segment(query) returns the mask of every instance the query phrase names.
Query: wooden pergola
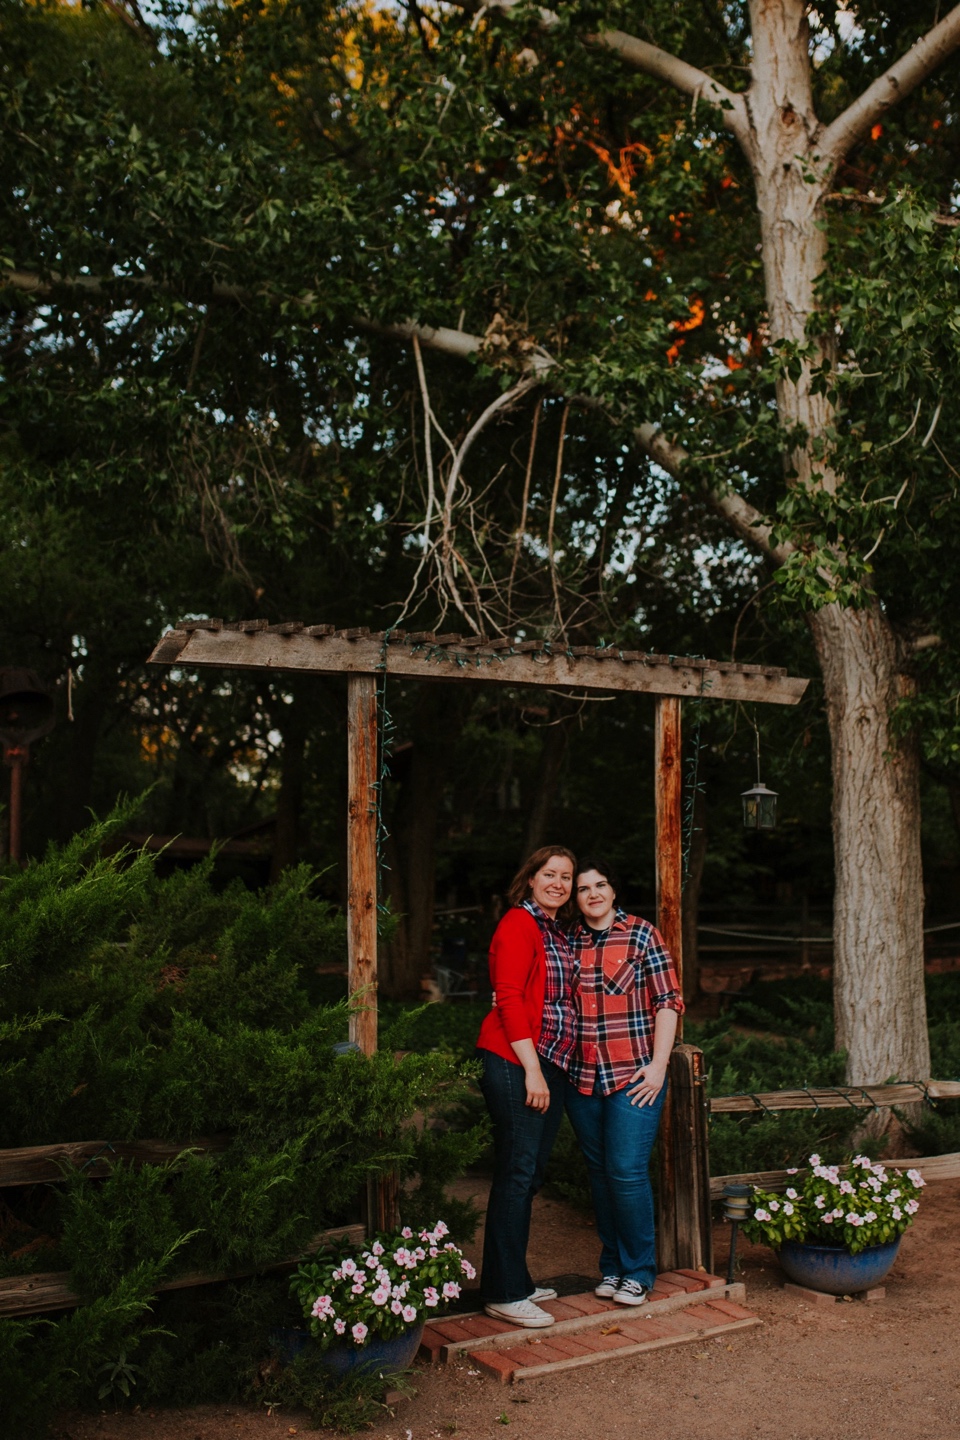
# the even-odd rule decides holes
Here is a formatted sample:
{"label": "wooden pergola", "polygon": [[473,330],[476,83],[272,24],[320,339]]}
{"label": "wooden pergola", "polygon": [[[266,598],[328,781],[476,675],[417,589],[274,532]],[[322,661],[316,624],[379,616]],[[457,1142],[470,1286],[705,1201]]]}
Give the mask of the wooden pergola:
{"label": "wooden pergola", "polygon": [[[546,687],[571,693],[650,693],[655,702],[656,922],[682,976],[682,792],[681,711],[684,698],[796,705],[810,682],[778,668],[537,640],[489,640],[482,637],[390,630],[383,632],[290,622],[190,620],[165,633],[150,656],[150,664],[197,669],[209,667],[347,677],[348,803],[348,993],[364,1002],[352,1013],[350,1036],[365,1054],[377,1047],[377,968],[378,682],[387,677],[433,681]],[[709,1266],[711,1257],[706,1100],[701,1052],[679,1044],[671,1064],[669,1098],[662,1118],[660,1187],[674,1202],[661,1210],[660,1241],[662,1268]]]}

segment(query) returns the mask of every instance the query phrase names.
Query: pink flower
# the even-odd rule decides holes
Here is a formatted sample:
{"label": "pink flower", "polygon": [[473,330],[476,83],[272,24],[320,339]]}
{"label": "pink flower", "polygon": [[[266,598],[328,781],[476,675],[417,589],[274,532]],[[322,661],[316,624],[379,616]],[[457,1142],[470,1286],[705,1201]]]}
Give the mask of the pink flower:
{"label": "pink flower", "polygon": [[466,1259],[461,1259],[461,1269],[463,1274],[469,1279],[474,1279],[476,1275],[475,1267]]}
{"label": "pink flower", "polygon": [[409,1257],[409,1252],[405,1247],[400,1247],[394,1252],[393,1257],[395,1263],[399,1266],[405,1266]]}
{"label": "pink flower", "polygon": [[914,1168],[907,1171],[907,1178],[911,1180],[916,1187],[920,1188],[924,1188],[926,1183],[921,1173]]}
{"label": "pink flower", "polygon": [[877,1218],[877,1213],[871,1210],[867,1212],[864,1218],[866,1223],[873,1223]]}
{"label": "pink flower", "polygon": [[337,1334],[340,1335],[344,1334],[346,1329],[346,1322],[339,1318],[334,1321],[334,1329]]}
{"label": "pink flower", "polygon": [[384,1286],[380,1286],[372,1293],[371,1300],[375,1305],[380,1306],[385,1305],[390,1297],[390,1291]]}
{"label": "pink flower", "polygon": [[414,1306],[410,1305],[406,1305],[402,1311],[402,1317],[405,1322],[409,1324],[415,1321],[417,1317],[417,1312]]}
{"label": "pink flower", "polygon": [[316,1318],[324,1318],[333,1312],[333,1304],[330,1295],[322,1295],[317,1298],[312,1308],[312,1315]]}
{"label": "pink flower", "polygon": [[362,1279],[358,1279],[351,1288],[351,1293],[355,1295],[360,1295],[364,1294],[364,1284]]}
{"label": "pink flower", "polygon": [[809,1157],[809,1162],[811,1166],[815,1166],[821,1164],[821,1158],[819,1154],[811,1154]]}
{"label": "pink flower", "polygon": [[754,1213],[754,1218],[763,1222],[767,1222],[770,1221],[771,1217],[768,1211],[761,1208],[757,1208]]}
{"label": "pink flower", "polygon": [[444,1222],[438,1221],[434,1228],[434,1232],[437,1236],[442,1238],[445,1235],[449,1233],[449,1229]]}
{"label": "pink flower", "polygon": [[790,1201],[798,1199],[798,1193],[793,1187],[788,1187],[786,1191],[786,1196]]}
{"label": "pink flower", "polygon": [[915,1214],[919,1208],[919,1203],[916,1199],[912,1198],[905,1202],[904,1210],[911,1215]]}
{"label": "pink flower", "polygon": [[780,1209],[780,1203],[774,1199],[769,1202],[769,1209],[775,1212]]}
{"label": "pink flower", "polygon": [[435,1307],[439,1302],[439,1294],[435,1287],[430,1286],[425,1288],[424,1295],[424,1302],[427,1307]]}
{"label": "pink flower", "polygon": [[835,1217],[833,1212],[826,1212],[822,1218],[825,1223],[832,1223]]}
{"label": "pink flower", "polygon": [[363,1343],[368,1333],[368,1327],[361,1322],[357,1322],[351,1328],[351,1333],[355,1343],[359,1345]]}
{"label": "pink flower", "polygon": [[851,1195],[855,1193],[853,1184],[848,1180],[845,1179],[841,1182],[839,1187],[841,1194]]}
{"label": "pink flower", "polygon": [[378,1268],[378,1260],[376,1256],[372,1254],[370,1254],[365,1257],[365,1264],[367,1268],[372,1269]]}
{"label": "pink flower", "polygon": [[455,1299],[459,1296],[461,1287],[454,1282],[450,1281],[444,1283],[442,1290],[443,1297],[446,1299]]}
{"label": "pink flower", "polygon": [[826,1201],[824,1194],[819,1194],[814,1199],[814,1206],[821,1210],[825,1207]]}
{"label": "pink flower", "polygon": [[892,1215],[895,1220],[899,1221],[902,1217],[903,1212],[898,1205],[894,1204],[892,1208]]}
{"label": "pink flower", "polygon": [[376,1241],[372,1248],[373,1255],[378,1257],[383,1255],[385,1253],[383,1245],[378,1241]]}
{"label": "pink flower", "polygon": [[785,1215],[790,1216],[794,1215],[794,1206],[788,1201],[783,1204],[783,1210]]}
{"label": "pink flower", "polygon": [[413,1237],[413,1232],[411,1228],[407,1227],[403,1227],[401,1231],[401,1236],[405,1239],[409,1239]]}
{"label": "pink flower", "polygon": [[401,1301],[395,1298],[391,1303],[390,1308],[393,1314],[398,1315],[402,1314],[403,1307]]}
{"label": "pink flower", "polygon": [[431,1258],[436,1258],[440,1253],[438,1248],[434,1245],[429,1248],[429,1254]]}
{"label": "pink flower", "polygon": [[789,1167],[786,1173],[792,1175],[798,1173],[798,1167]]}
{"label": "pink flower", "polygon": [[358,1269],[354,1260],[349,1258],[342,1262],[341,1268],[343,1276],[351,1276],[355,1274]]}

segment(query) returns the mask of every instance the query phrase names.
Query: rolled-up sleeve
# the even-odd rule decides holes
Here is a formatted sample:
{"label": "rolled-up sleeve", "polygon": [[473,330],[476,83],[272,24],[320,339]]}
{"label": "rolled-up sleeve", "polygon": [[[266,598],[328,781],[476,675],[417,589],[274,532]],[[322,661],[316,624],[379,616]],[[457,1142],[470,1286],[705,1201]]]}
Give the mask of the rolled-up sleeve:
{"label": "rolled-up sleeve", "polygon": [[673,1009],[680,1015],[684,1014],[685,1008],[679,981],[672,958],[659,931],[652,927],[644,955],[644,968],[651,1008],[654,1012],[664,1009]]}
{"label": "rolled-up sleeve", "polygon": [[536,922],[527,912],[519,908],[513,908],[506,913],[499,923],[492,939],[489,954],[490,976],[496,999],[496,1004],[507,1040],[511,1043],[532,1038],[531,1022],[523,999],[531,971],[536,960],[538,948],[542,944]]}

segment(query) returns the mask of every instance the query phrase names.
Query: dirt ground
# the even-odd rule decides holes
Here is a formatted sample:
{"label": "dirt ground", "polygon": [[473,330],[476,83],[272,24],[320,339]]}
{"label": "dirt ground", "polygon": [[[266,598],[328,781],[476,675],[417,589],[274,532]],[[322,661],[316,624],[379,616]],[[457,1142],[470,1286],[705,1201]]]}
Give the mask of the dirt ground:
{"label": "dirt ground", "polygon": [[[915,1224],[904,1238],[897,1264],[880,1303],[841,1302],[829,1309],[800,1303],[783,1292],[781,1275],[771,1251],[744,1245],[742,1274],[750,1307],[764,1319],[763,1328],[547,1377],[511,1389],[481,1376],[466,1363],[444,1369],[416,1368],[416,1394],[368,1433],[378,1440],[486,1440],[508,1431],[517,1440],[744,1440],[960,1440],[960,1181],[930,1183]],[[310,1430],[305,1415],[201,1406],[185,1411],[63,1417],[53,1431],[57,1440],[278,1440]],[[597,1248],[590,1223],[562,1203],[540,1197],[535,1210],[530,1266],[536,1279],[594,1271]],[[717,1225],[715,1271],[726,1271],[728,1228]],[[482,1181],[462,1183],[482,1199]]]}

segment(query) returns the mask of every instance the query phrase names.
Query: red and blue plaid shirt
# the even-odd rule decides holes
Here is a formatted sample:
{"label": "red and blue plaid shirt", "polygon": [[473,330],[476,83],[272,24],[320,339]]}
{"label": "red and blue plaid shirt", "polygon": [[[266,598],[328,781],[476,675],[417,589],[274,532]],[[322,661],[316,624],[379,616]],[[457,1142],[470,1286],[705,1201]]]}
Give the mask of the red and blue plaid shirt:
{"label": "red and blue plaid shirt", "polygon": [[536,920],[544,943],[546,966],[543,1018],[541,1032],[536,1047],[538,1054],[566,1070],[570,1063],[575,1044],[577,1023],[572,997],[575,963],[569,935],[556,921],[551,919],[534,900],[528,899],[521,904]]}
{"label": "red and blue plaid shirt", "polygon": [[573,996],[577,1014],[577,1041],[567,1067],[569,1080],[583,1093],[593,1093],[595,1087],[604,1096],[627,1086],[638,1069],[652,1059],[655,1015],[660,1009],[670,1008],[683,1015],[684,1005],[673,961],[658,930],[646,921],[617,909],[611,928],[600,936],[580,921],[569,936],[574,954]]}

